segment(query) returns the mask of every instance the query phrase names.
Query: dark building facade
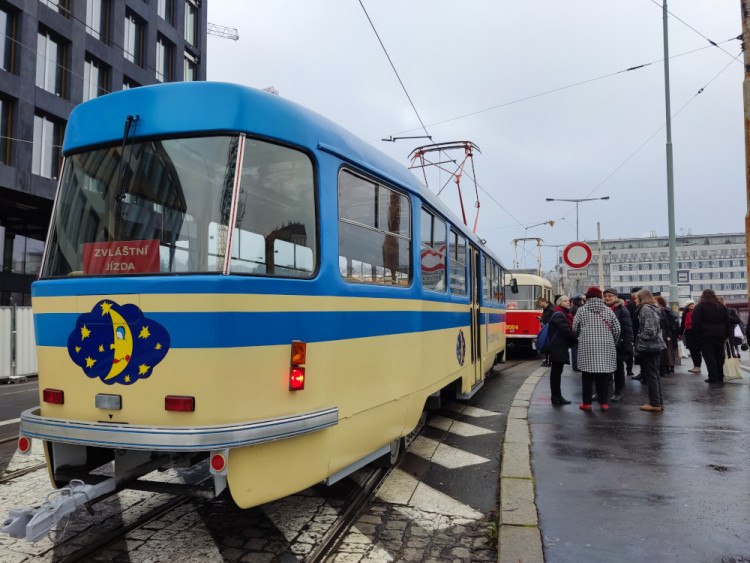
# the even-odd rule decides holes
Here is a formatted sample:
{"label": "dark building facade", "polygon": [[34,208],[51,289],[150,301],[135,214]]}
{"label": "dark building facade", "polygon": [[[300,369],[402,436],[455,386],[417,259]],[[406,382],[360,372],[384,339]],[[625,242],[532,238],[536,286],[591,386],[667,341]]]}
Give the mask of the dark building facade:
{"label": "dark building facade", "polygon": [[205,57],[207,29],[206,0],[0,0],[0,266],[0,305],[30,305],[30,284],[38,273],[62,160],[61,147],[68,116],[78,103],[115,91],[161,82],[206,80]]}

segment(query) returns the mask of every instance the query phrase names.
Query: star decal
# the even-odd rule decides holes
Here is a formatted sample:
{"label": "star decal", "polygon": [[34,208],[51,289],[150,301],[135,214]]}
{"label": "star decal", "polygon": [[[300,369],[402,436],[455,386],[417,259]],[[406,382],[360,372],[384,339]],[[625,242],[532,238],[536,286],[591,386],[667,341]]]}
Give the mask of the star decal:
{"label": "star decal", "polygon": [[146,339],[150,336],[150,332],[149,331],[148,326],[143,326],[141,331],[139,335],[139,338]]}

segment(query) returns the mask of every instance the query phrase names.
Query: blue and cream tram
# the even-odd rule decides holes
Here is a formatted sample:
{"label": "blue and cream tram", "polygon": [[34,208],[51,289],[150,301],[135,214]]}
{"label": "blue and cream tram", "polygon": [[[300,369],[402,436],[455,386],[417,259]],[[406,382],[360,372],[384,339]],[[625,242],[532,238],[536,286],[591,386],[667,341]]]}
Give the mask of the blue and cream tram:
{"label": "blue and cream tram", "polygon": [[323,117],[270,93],[223,83],[174,83],[122,91],[85,102],[73,111],[65,133],[63,165],[39,281],[32,288],[39,367],[40,407],[22,414],[19,447],[27,450],[31,439],[43,440],[51,479],[57,487],[114,459],[116,472],[174,464],[176,457],[210,461],[217,492],[227,485],[238,506],[249,507],[299,491],[321,481],[332,482],[370,460],[394,450],[417,425],[427,404],[446,389],[465,399],[477,391],[489,370],[505,353],[504,267],[407,169]]}

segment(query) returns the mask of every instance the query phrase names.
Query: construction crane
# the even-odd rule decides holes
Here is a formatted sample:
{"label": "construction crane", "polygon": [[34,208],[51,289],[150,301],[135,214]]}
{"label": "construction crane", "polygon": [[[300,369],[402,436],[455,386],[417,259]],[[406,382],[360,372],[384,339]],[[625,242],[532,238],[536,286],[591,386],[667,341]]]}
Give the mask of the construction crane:
{"label": "construction crane", "polygon": [[209,22],[207,25],[207,34],[236,41],[239,39],[238,30],[235,28],[228,27],[215,24]]}

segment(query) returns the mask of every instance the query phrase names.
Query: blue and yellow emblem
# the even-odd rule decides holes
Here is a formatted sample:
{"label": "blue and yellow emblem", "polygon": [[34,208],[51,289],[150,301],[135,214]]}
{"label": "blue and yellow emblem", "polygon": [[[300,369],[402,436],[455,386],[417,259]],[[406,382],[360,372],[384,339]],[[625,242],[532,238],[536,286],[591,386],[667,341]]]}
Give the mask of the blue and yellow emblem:
{"label": "blue and yellow emblem", "polygon": [[78,317],[75,328],[68,338],[68,351],[71,358],[84,372],[90,378],[99,378],[108,385],[116,383],[129,385],[140,379],[150,377],[155,366],[165,357],[170,345],[169,335],[164,327],[152,320],[146,318],[138,307],[132,304],[119,305],[113,301],[103,300],[96,304],[90,313],[84,313]]}
{"label": "blue and yellow emblem", "polygon": [[463,331],[459,329],[457,340],[456,353],[458,362],[460,366],[464,366],[466,347]]}

